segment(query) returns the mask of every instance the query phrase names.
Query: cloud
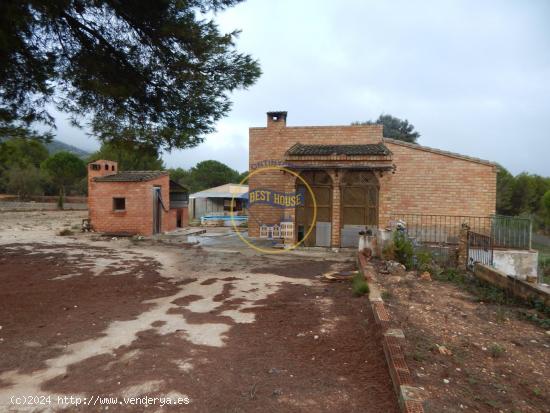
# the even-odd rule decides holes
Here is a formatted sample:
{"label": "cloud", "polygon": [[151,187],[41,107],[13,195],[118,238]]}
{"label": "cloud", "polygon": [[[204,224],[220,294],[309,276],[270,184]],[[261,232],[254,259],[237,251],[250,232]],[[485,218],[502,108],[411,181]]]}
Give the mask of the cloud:
{"label": "cloud", "polygon": [[[200,160],[217,159],[241,171],[248,168],[248,126],[265,126],[265,112],[269,110],[289,110],[288,125],[314,125],[347,124],[357,120],[373,119],[383,112],[407,119],[422,133],[419,143],[499,162],[516,174],[524,170],[550,176],[550,163],[546,160],[550,149],[550,134],[545,127],[550,103],[550,31],[547,18],[550,14],[550,3],[543,0],[526,2],[506,1],[345,1],[281,0],[269,3],[258,0],[249,0],[215,16],[223,31],[243,30],[237,42],[239,50],[250,53],[260,60],[264,76],[247,91],[237,91],[232,96],[234,104],[230,115],[218,123],[217,132],[207,137],[204,143],[193,149],[164,155],[167,165],[190,167]],[[84,145],[78,134],[68,135],[60,127],[60,138],[70,143],[74,139]]]}

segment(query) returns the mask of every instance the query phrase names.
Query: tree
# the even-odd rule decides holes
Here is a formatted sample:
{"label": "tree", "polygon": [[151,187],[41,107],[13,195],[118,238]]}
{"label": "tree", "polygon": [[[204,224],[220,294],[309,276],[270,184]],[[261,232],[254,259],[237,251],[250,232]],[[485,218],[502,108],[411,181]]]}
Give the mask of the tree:
{"label": "tree", "polygon": [[117,161],[119,170],[164,170],[164,164],[157,149],[151,145],[138,144],[131,142],[113,142],[109,143],[103,143],[99,151],[92,154],[89,158],[89,162],[95,161],[101,159]]}
{"label": "tree", "polygon": [[197,163],[190,171],[190,183],[192,192],[194,192],[228,183],[239,183],[239,172],[218,161],[212,160],[207,160]]}
{"label": "tree", "polygon": [[544,219],[546,230],[549,231],[550,229],[550,190],[548,190],[544,195],[542,198],[542,205],[544,213]]}
{"label": "tree", "polygon": [[356,122],[351,123],[354,125],[366,125],[379,124],[383,125],[383,135],[385,138],[389,138],[411,143],[417,143],[417,139],[421,136],[420,133],[414,130],[414,126],[407,121],[409,120],[403,120],[388,114],[381,114],[376,121]]}
{"label": "tree", "polygon": [[533,177],[527,173],[521,173],[515,177],[515,181],[514,188],[511,199],[513,208],[514,215],[527,214],[534,212],[532,206],[537,204],[537,193]]}
{"label": "tree", "polygon": [[37,195],[42,193],[42,184],[39,169],[32,165],[30,165],[25,168],[19,166],[15,166],[10,169],[7,174],[7,185],[6,185],[8,193],[12,193],[17,194],[20,199],[27,199],[32,195]]}
{"label": "tree", "polygon": [[47,174],[49,178],[59,190],[59,205],[61,209],[63,208],[64,198],[67,188],[78,183],[86,174],[86,166],[83,160],[71,153],[67,152],[59,152],[47,158],[42,164],[41,169]]}
{"label": "tree", "polygon": [[177,168],[173,169],[169,169],[170,179],[184,186],[189,187],[190,183],[190,171],[182,168]]}
{"label": "tree", "polygon": [[499,164],[497,167],[497,179],[496,202],[496,210],[498,214],[505,215],[514,215],[515,211],[514,206],[512,203],[512,198],[514,191],[515,183],[515,179],[513,175]]}
{"label": "tree", "polygon": [[7,185],[10,178],[8,175],[11,169],[18,168],[21,170],[25,170],[32,166],[38,168],[43,161],[48,157],[48,151],[42,142],[34,139],[18,138],[0,140],[0,192],[7,190]]}
{"label": "tree", "polygon": [[31,129],[38,121],[54,127],[54,119],[45,108],[47,104],[53,104],[60,110],[70,114],[73,122],[80,125],[87,120],[92,134],[106,142],[127,141],[168,149],[192,147],[200,143],[206,134],[212,132],[216,121],[228,113],[231,105],[229,95],[234,90],[251,86],[261,74],[258,62],[251,57],[236,50],[235,41],[238,32],[221,33],[212,18],[213,14],[238,4],[243,0],[171,0],[149,1],[109,0],[102,1],[86,0],[64,1],[5,0],[0,3],[0,136],[32,134]]}

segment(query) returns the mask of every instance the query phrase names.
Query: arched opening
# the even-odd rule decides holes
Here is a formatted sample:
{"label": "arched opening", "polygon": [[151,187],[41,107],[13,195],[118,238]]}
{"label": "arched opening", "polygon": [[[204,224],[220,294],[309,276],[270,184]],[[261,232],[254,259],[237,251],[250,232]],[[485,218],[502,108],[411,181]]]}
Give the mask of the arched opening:
{"label": "arched opening", "polygon": [[[310,186],[315,196],[317,207],[317,214],[313,229],[308,237],[303,244],[305,246],[317,246],[330,247],[331,243],[332,219],[332,178],[324,171],[305,171],[300,175]],[[314,210],[313,201],[311,195],[301,181],[297,180],[296,185],[297,191],[304,192],[304,205],[296,207],[296,224],[298,241],[302,240],[309,229],[312,222]]]}
{"label": "arched opening", "polygon": [[360,171],[352,170],[345,173],[341,182],[341,202],[342,208],[341,231],[341,247],[357,247],[358,244],[359,232],[366,229],[376,229],[378,225],[379,184],[373,172],[369,171]]}

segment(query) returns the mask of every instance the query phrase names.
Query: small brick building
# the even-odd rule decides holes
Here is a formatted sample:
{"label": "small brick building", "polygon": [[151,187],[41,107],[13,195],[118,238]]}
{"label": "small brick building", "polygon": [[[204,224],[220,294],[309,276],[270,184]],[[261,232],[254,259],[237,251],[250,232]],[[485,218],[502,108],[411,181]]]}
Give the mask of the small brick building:
{"label": "small brick building", "polygon": [[94,230],[99,232],[150,235],[174,230],[178,227],[182,227],[188,225],[188,190],[170,179],[167,171],[118,171],[117,162],[106,160],[98,160],[88,164],[88,203],[89,219]]}
{"label": "small brick building", "polygon": [[[287,112],[267,112],[267,127],[252,127],[249,131],[249,167],[251,172],[265,166],[283,166],[301,175],[312,188],[317,202],[317,218],[310,236],[303,242],[307,246],[356,246],[356,235],[361,228],[386,228],[393,214],[416,214],[489,216],[495,213],[496,201],[496,166],[491,162],[391,139],[383,138],[383,125],[372,125],[293,127],[286,127]],[[260,234],[260,226],[277,224],[282,221],[290,221],[294,223],[294,242],[302,238],[312,222],[313,210],[311,197],[306,194],[305,205],[282,210],[269,205],[251,204],[249,208],[249,235],[257,238]],[[278,170],[258,172],[249,179],[250,191],[266,187],[273,191],[289,193],[304,189],[302,183],[291,174]]]}

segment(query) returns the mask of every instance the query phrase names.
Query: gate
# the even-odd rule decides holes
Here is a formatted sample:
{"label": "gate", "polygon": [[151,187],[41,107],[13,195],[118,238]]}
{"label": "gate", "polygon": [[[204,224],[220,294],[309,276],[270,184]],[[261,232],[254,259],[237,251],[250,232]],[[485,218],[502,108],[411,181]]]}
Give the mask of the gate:
{"label": "gate", "polygon": [[467,265],[469,269],[473,269],[475,263],[479,263],[490,266],[493,266],[493,254],[494,248],[493,241],[491,236],[478,233],[472,231],[468,231],[467,236]]}
{"label": "gate", "polygon": [[[324,171],[304,171],[301,176],[307,182],[315,196],[317,207],[317,213],[316,222],[313,223],[313,228],[308,238],[304,241],[304,245],[309,247],[313,246],[330,247],[331,243],[332,218],[332,178]],[[314,211],[311,195],[307,189],[298,183],[297,190],[304,193],[304,204],[296,208],[296,220],[298,228],[299,242],[307,231],[312,220]]]}
{"label": "gate", "polygon": [[341,198],[342,212],[341,225],[341,247],[357,247],[359,239],[359,232],[369,228],[375,230],[378,226],[378,205],[379,191],[378,182],[372,171],[356,171],[352,170],[345,173],[342,178],[341,189],[342,193]]}

